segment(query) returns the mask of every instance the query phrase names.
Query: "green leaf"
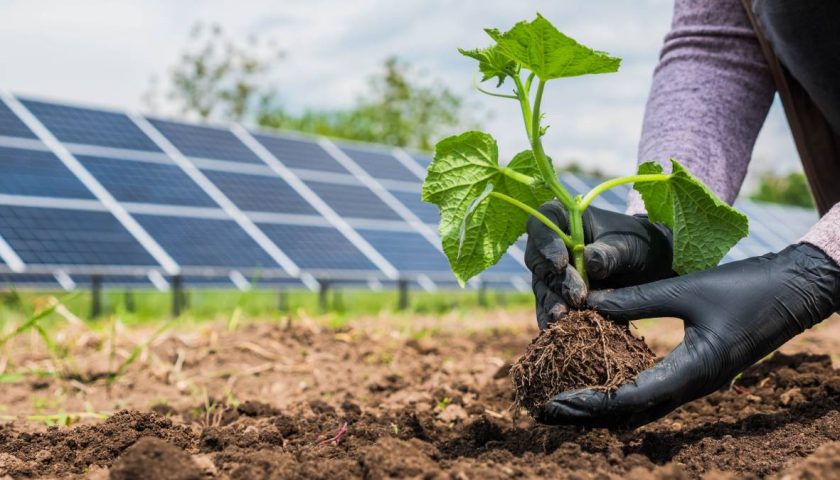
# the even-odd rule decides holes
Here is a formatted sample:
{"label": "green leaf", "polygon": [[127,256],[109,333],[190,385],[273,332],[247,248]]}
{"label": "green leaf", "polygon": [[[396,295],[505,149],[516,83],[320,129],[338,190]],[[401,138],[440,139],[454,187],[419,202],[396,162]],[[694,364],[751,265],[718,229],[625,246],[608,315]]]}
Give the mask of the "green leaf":
{"label": "green leaf", "polygon": [[516,62],[501,52],[497,45],[482,49],[475,49],[471,50],[459,49],[459,52],[463,55],[474,59],[479,62],[479,70],[483,75],[481,82],[497,77],[498,78],[497,87],[502,85],[506,77],[516,74]]}
{"label": "green leaf", "polygon": [[485,29],[489,36],[495,40],[500,50],[506,55],[537,75],[543,81],[564,77],[613,72],[618,70],[621,59],[609,56],[607,53],[594,50],[582,45],[559,31],[546,19],[538,14],[536,19],[530,23],[525,21],[518,23],[508,32],[502,33],[496,29]]}
{"label": "green leaf", "polygon": [[[441,214],[440,231],[443,248],[457,279],[462,285],[469,279],[498,262],[507,250],[525,231],[528,214],[515,206],[489,195],[493,192],[503,193],[535,208],[552,198],[552,194],[540,179],[537,166],[531,151],[520,152],[506,167],[499,165],[497,144],[491,136],[482,132],[471,131],[442,140],[437,144],[434,158],[428,169],[428,174],[423,186],[422,200],[438,205]],[[510,177],[519,176],[520,180],[537,180],[531,184],[525,184]]]}
{"label": "green leaf", "polygon": [[[690,173],[677,160],[671,159],[672,173],[668,181],[658,182],[635,183],[634,187],[642,196],[650,221],[668,226],[673,231],[673,268],[677,273],[682,274],[714,267],[738,241],[749,234],[747,217],[719,199],[712,191]],[[663,172],[662,166],[655,162],[647,162],[639,166],[638,174],[659,174]]]}

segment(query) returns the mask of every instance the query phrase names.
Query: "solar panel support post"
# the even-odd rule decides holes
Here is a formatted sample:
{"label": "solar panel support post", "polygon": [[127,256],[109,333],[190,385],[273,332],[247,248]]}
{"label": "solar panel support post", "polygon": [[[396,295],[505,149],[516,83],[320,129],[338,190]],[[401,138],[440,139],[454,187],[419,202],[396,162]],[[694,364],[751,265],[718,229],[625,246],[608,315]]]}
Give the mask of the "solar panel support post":
{"label": "solar panel support post", "polygon": [[98,317],[102,314],[102,275],[91,275],[91,299],[90,318],[94,319]]}
{"label": "solar panel support post", "polygon": [[408,281],[404,279],[400,279],[398,282],[398,310],[402,311],[407,309],[409,305],[409,290]]}
{"label": "solar panel support post", "polygon": [[278,312],[285,313],[289,311],[288,291],[282,288],[278,291],[277,304]]}
{"label": "solar panel support post", "polygon": [[343,301],[342,289],[337,288],[333,290],[332,310],[339,312],[343,312],[345,308]]}
{"label": "solar panel support post", "polygon": [[487,291],[486,282],[482,281],[479,281],[478,288],[478,305],[481,307],[488,307],[487,296]]}
{"label": "solar panel support post", "polygon": [[328,295],[329,291],[329,282],[323,280],[319,280],[318,302],[321,312],[326,313],[329,309],[329,299]]}
{"label": "solar panel support post", "polygon": [[123,301],[125,310],[130,313],[133,313],[135,310],[135,305],[133,291],[130,289],[126,289],[123,296],[124,297]]}
{"label": "solar panel support post", "polygon": [[182,309],[184,305],[184,300],[183,281],[181,275],[176,275],[171,278],[172,308],[171,313],[173,317],[177,317],[181,315]]}

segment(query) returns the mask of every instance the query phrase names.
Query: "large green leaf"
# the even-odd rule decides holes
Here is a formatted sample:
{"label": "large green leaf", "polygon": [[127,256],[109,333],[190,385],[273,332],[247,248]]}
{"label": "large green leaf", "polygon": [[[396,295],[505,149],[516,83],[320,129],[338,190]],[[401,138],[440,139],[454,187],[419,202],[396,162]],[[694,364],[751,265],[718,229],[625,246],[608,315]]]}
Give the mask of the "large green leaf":
{"label": "large green leaf", "polygon": [[475,49],[471,50],[459,49],[459,52],[463,55],[474,59],[479,62],[479,70],[483,75],[482,82],[493,78],[498,78],[497,87],[502,85],[506,77],[516,74],[516,64],[512,59],[508,57],[496,46],[492,46],[484,49]]}
{"label": "large green leaf", "polygon": [[[719,199],[713,192],[691,174],[677,160],[671,159],[672,173],[667,181],[638,183],[633,186],[641,194],[650,220],[655,223],[661,223],[669,227],[673,233],[673,267],[676,272],[682,274],[714,267],[738,241],[749,233],[747,217]],[[638,174],[659,174],[663,172],[662,166],[655,162],[647,162],[639,166]]]}
{"label": "large green leaf", "polygon": [[496,29],[486,29],[487,33],[496,41],[499,48],[503,53],[537,75],[541,80],[546,81],[551,79],[589,74],[608,73],[618,71],[621,59],[609,56],[606,52],[596,51],[580,44],[558,30],[546,19],[538,14],[536,19],[531,22],[519,22],[509,32],[502,33]]}
{"label": "large green leaf", "polygon": [[505,168],[498,163],[498,148],[495,140],[487,133],[471,131],[443,140],[437,144],[434,158],[423,186],[422,199],[438,206],[441,214],[440,231],[443,249],[459,282],[463,285],[469,279],[498,262],[507,250],[525,231],[528,214],[516,207],[489,194],[493,192],[502,193],[535,208],[552,198],[550,190],[539,181],[532,185],[526,185],[505,174],[505,169],[539,179],[538,169],[531,151],[520,152]]}

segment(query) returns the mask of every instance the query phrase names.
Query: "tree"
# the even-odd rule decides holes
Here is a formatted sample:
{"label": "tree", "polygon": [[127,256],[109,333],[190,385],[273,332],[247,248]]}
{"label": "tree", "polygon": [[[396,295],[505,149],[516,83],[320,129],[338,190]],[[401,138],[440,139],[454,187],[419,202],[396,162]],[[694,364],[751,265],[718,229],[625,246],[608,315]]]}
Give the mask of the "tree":
{"label": "tree", "polygon": [[753,200],[757,201],[790,205],[809,208],[814,208],[814,203],[806,178],[802,172],[794,172],[787,175],[783,175],[765,174],[761,177],[759,186],[750,197]]}
{"label": "tree", "polygon": [[254,36],[241,44],[225,36],[221,27],[217,25],[208,26],[198,23],[191,30],[189,43],[180,54],[178,62],[170,71],[167,91],[162,95],[157,81],[153,78],[149,89],[144,96],[144,101],[152,110],[156,110],[158,100],[161,96],[177,105],[183,115],[196,116],[204,120],[212,118],[238,121],[252,117],[260,106],[274,96],[274,91],[269,82],[284,54],[272,41],[264,42]]}
{"label": "tree", "polygon": [[368,84],[368,91],[357,99],[355,107],[345,110],[307,110],[299,115],[290,114],[281,106],[265,104],[256,121],[262,126],[303,131],[330,136],[430,150],[437,139],[461,125],[461,119],[465,114],[464,101],[447,88],[428,78],[424,72],[415,70],[407,63],[395,57],[389,57],[384,63],[382,71],[371,77]]}

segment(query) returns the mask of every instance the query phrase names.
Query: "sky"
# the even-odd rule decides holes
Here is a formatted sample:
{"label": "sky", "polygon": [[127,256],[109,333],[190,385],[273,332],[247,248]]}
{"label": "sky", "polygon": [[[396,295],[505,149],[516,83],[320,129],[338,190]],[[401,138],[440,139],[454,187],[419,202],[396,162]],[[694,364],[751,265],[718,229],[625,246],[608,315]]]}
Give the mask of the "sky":
{"label": "sky", "polygon": [[[527,148],[521,118],[515,102],[483,96],[470,88],[475,64],[457,53],[456,47],[472,48],[490,44],[483,27],[507,29],[519,20],[530,19],[539,11],[561,30],[586,45],[624,59],[617,74],[573,78],[549,84],[543,106],[550,129],[545,141],[549,154],[561,165],[571,161],[615,175],[633,172],[644,106],[663,37],[670,26],[672,0],[636,0],[631,3],[601,0],[351,0],[241,0],[237,1],[151,0],[136,1],[52,0],[0,0],[0,87],[18,94],[75,103],[143,111],[142,98],[153,76],[164,77],[188,41],[190,28],[197,22],[220,24],[228,36],[245,41],[250,35],[273,39],[286,54],[274,81],[289,109],[347,107],[365,90],[367,81],[389,55],[398,55],[475,104],[478,120],[498,139],[503,156]],[[786,172],[801,169],[780,105],[776,102],[758,141],[750,170],[751,183],[763,171]]]}

